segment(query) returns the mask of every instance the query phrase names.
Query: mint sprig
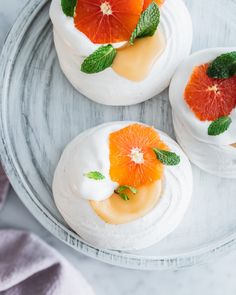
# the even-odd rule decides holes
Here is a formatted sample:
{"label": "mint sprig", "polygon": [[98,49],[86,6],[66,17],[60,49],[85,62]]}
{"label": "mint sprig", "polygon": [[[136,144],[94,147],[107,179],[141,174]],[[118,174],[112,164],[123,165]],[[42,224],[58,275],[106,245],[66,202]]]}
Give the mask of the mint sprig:
{"label": "mint sprig", "polygon": [[162,164],[170,166],[174,166],[179,164],[180,162],[180,155],[179,157],[176,153],[164,150],[156,149],[158,148],[153,148],[153,150],[155,153],[157,158]]}
{"label": "mint sprig", "polygon": [[103,175],[98,171],[91,171],[89,172],[84,174],[84,176],[85,176],[90,179],[97,180],[101,180],[105,179],[105,176]]}
{"label": "mint sprig", "polygon": [[123,200],[128,201],[129,199],[128,195],[124,192],[127,190],[129,190],[134,194],[135,194],[139,191],[136,188],[128,185],[122,185],[124,186],[119,186],[114,192],[122,198]]}
{"label": "mint sprig", "polygon": [[72,17],[74,16],[74,12],[77,1],[78,0],[61,0],[61,3],[62,9],[65,15],[68,16]]}
{"label": "mint sprig", "polygon": [[152,2],[144,12],[142,13],[138,23],[135,29],[132,34],[129,42],[134,45],[134,40],[137,38],[141,38],[151,36],[153,36],[159,24],[160,20],[160,12],[158,6],[155,2]]}
{"label": "mint sprig", "polygon": [[236,73],[236,51],[233,52],[227,53],[226,53],[219,56],[210,64],[207,70],[207,75],[212,78],[219,78],[224,79],[229,78],[235,75]]}
{"label": "mint sprig", "polygon": [[90,55],[84,60],[81,66],[81,71],[88,74],[91,74],[100,72],[111,66],[117,53],[116,49],[110,44],[109,45],[105,45],[100,47]]}
{"label": "mint sprig", "polygon": [[225,132],[229,127],[232,122],[232,119],[230,117],[226,116],[223,116],[219,118],[212,122],[208,128],[208,135],[212,136],[216,136],[221,134]]}

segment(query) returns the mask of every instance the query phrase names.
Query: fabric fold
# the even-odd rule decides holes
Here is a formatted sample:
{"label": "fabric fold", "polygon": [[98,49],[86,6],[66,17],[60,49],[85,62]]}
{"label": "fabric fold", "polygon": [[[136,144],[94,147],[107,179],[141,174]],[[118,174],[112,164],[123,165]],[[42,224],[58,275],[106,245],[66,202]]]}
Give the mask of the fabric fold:
{"label": "fabric fold", "polygon": [[9,295],[66,295],[64,294],[73,295],[95,295],[92,289],[87,283],[80,273],[72,266],[57,252],[34,235],[29,233],[15,230],[0,230],[0,294]]}

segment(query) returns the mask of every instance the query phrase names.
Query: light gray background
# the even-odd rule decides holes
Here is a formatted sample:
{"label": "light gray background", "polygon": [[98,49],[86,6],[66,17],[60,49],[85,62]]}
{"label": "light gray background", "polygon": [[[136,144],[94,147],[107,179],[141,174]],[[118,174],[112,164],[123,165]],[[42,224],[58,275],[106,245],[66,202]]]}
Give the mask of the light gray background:
{"label": "light gray background", "polygon": [[[175,295],[196,294],[206,294],[210,295],[227,294],[235,294],[236,286],[235,274],[236,254],[234,253],[224,257],[212,264],[200,266],[176,272],[145,272],[121,269],[101,263],[81,255],[54,238],[50,233],[43,229],[24,207],[20,202],[12,190],[9,199],[5,208],[0,214],[0,228],[19,228],[33,231],[62,253],[66,257],[81,271],[94,288],[98,295],[109,294],[109,295],[144,294],[151,294],[166,295],[174,293]],[[206,32],[209,46],[234,46],[231,42],[227,42],[227,36],[232,36],[232,28],[225,27],[225,36],[226,44],[221,44],[217,38],[217,32],[222,23],[208,24],[208,13],[214,13],[232,20],[232,26],[235,32],[236,0],[211,0],[207,1],[189,0],[187,2],[193,16],[194,26],[195,32],[199,26],[209,28]],[[26,2],[26,0],[0,0],[0,47],[2,46],[6,35],[20,10]],[[201,36],[196,34],[194,39],[193,50],[202,49],[203,45],[201,41]],[[225,5],[224,12],[222,9],[224,3]]]}

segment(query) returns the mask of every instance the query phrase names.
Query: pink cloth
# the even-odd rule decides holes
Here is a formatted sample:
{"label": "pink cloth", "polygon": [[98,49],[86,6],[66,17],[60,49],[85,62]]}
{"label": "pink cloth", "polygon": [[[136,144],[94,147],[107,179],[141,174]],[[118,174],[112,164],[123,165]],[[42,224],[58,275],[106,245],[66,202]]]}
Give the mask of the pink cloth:
{"label": "pink cloth", "polygon": [[[80,273],[71,265],[57,252],[33,234],[15,230],[0,230],[0,295],[95,295],[92,289],[87,283]],[[5,175],[3,170],[0,165],[0,210],[5,200],[9,187],[9,183]]]}
{"label": "pink cloth", "polygon": [[94,295],[93,291],[79,272],[73,267],[61,256],[53,249],[37,237],[31,234],[14,230],[0,230],[0,294],[9,295]]}

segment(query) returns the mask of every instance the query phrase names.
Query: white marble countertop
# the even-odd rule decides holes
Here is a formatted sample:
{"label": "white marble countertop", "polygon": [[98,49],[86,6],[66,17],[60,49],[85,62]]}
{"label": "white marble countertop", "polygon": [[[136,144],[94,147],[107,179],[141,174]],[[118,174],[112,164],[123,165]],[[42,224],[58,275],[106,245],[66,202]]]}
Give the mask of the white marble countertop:
{"label": "white marble countertop", "polygon": [[[236,272],[235,266],[236,262],[236,252],[224,257],[213,263],[208,265],[196,266],[192,268],[176,272],[145,272],[123,269],[104,264],[84,256],[73,250],[55,238],[40,225],[21,203],[14,192],[15,191],[11,191],[6,205],[0,213],[0,228],[17,228],[31,231],[38,235],[55,248],[80,270],[91,284],[98,295],[102,295],[109,294],[116,295],[120,294],[125,295],[133,294],[137,295],[152,294],[166,295],[175,293],[177,295],[194,294],[212,294],[216,295],[226,294],[228,295],[235,294],[236,284],[235,276]],[[3,4],[3,0],[0,0],[2,4],[0,7],[0,49],[2,46],[6,35],[19,11],[27,1],[9,0]],[[213,33],[208,35],[209,46],[214,46],[233,45],[230,38],[228,44],[219,44]],[[201,16],[201,13],[205,10],[198,5],[198,1],[188,0],[186,4],[191,4],[191,9],[199,9],[201,19],[206,20],[207,14]],[[192,49],[202,48],[199,36],[196,36],[197,39]],[[234,3],[236,11],[236,5],[235,0],[219,0],[215,2],[217,7],[217,2]],[[196,28],[197,15],[194,15],[195,27]],[[230,11],[227,12],[235,16],[235,11]],[[198,25],[205,26],[203,21]],[[221,13],[219,8],[215,13]],[[225,33],[230,35],[228,29]]]}

